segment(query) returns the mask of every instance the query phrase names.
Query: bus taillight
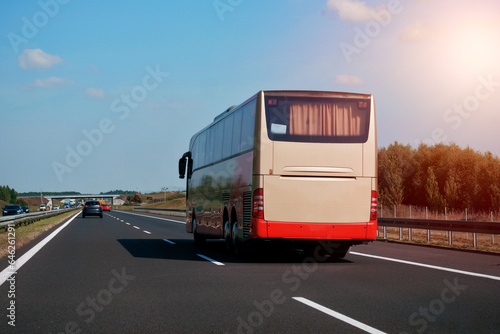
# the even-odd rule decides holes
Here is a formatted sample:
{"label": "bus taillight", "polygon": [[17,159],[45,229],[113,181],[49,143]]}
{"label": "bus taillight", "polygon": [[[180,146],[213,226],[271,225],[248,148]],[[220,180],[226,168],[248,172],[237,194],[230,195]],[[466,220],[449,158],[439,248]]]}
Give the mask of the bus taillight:
{"label": "bus taillight", "polygon": [[376,191],[372,191],[371,194],[371,207],[370,216],[370,220],[373,221],[377,219],[378,198]]}
{"label": "bus taillight", "polygon": [[264,207],[262,206],[264,205],[263,198],[263,188],[259,188],[254,191],[253,196],[253,211],[252,216],[255,218],[262,219],[264,218],[263,211]]}

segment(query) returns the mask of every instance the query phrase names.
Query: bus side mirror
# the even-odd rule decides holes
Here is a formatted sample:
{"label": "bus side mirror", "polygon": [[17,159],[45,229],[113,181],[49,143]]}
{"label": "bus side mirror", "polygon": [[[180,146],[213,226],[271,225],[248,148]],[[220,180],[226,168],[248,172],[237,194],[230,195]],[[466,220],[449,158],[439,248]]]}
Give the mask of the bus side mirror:
{"label": "bus side mirror", "polygon": [[186,160],[185,158],[181,158],[179,161],[179,177],[180,179],[184,179],[186,167]]}
{"label": "bus side mirror", "polygon": [[191,152],[185,152],[179,161],[179,178],[183,179],[185,176],[187,162],[189,162],[188,171],[188,178],[190,178],[190,177],[192,166]]}

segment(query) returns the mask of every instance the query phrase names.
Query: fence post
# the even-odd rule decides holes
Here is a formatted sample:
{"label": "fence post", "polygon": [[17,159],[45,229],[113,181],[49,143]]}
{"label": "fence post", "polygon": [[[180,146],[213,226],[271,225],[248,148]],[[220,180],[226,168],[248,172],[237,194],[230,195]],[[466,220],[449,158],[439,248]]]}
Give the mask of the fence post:
{"label": "fence post", "polygon": [[[431,234],[429,228],[427,231],[427,242],[429,243],[431,240]],[[426,219],[428,219],[428,209],[426,205],[425,212]]]}
{"label": "fence post", "polygon": [[[394,218],[398,217],[397,216],[396,205],[394,205]],[[397,230],[397,228],[395,228],[395,233]],[[401,231],[401,228],[398,229]]]}
{"label": "fence post", "polygon": [[[412,228],[409,228],[408,232],[409,234],[409,241],[412,241]],[[409,211],[410,219],[412,218],[411,206],[410,204],[409,210],[411,211]]]}
{"label": "fence post", "polygon": [[[495,241],[495,236],[496,235],[492,234],[492,245],[494,245]],[[491,211],[491,222],[493,222],[493,211]]]}
{"label": "fence post", "polygon": [[473,247],[476,248],[477,248],[477,234],[475,233],[473,233]]}
{"label": "fence post", "polygon": [[[469,220],[468,219],[468,212],[466,207],[465,209],[465,221]],[[466,240],[468,240],[468,232],[466,232]]]}
{"label": "fence post", "polygon": [[[447,220],[447,209],[445,206],[444,210],[445,208],[445,220]],[[448,231],[445,232],[447,238],[450,238],[449,234],[451,233]]]}

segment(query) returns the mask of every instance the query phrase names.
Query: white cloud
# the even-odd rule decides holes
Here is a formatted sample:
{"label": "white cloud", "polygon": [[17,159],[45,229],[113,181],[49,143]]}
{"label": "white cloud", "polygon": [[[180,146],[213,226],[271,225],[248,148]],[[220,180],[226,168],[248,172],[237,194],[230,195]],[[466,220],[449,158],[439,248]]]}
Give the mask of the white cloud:
{"label": "white cloud", "polygon": [[363,85],[364,83],[364,79],[360,77],[351,75],[343,74],[339,74],[338,76],[337,74],[335,81],[337,84],[350,85]]}
{"label": "white cloud", "polygon": [[85,91],[86,95],[90,97],[101,99],[103,99],[105,98],[105,94],[103,90],[98,88],[87,88]]}
{"label": "white cloud", "polygon": [[383,5],[376,8],[372,8],[368,6],[365,2],[358,0],[328,0],[327,5],[327,10],[337,12],[341,20],[353,22],[366,22],[372,20],[377,16],[377,12],[385,8]]}
{"label": "white cloud", "polygon": [[25,49],[22,54],[18,57],[18,61],[19,65],[22,69],[42,69],[49,68],[55,65],[63,62],[63,59],[58,56],[48,54],[44,52],[40,49]]}
{"label": "white cloud", "polygon": [[37,79],[32,83],[29,85],[30,87],[41,88],[52,88],[57,86],[68,85],[73,85],[74,83],[73,81],[57,77],[49,77],[51,78],[43,79]]}
{"label": "white cloud", "polygon": [[413,23],[406,26],[398,32],[398,37],[400,41],[405,42],[414,42],[423,40],[428,39],[431,35],[432,30],[426,25],[418,20]]}

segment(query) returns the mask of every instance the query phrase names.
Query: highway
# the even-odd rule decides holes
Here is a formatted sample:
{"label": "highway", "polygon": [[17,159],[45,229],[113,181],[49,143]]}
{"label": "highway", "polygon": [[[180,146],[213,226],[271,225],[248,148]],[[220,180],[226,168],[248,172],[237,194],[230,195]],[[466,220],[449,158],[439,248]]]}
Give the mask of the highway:
{"label": "highway", "polygon": [[[382,242],[354,247],[344,260],[321,262],[305,257],[293,249],[267,248],[257,254],[246,254],[239,258],[226,254],[222,241],[209,241],[202,247],[195,245],[181,218],[113,211],[105,214],[103,219],[91,217],[82,219],[80,213],[21,267],[15,276],[15,298],[7,298],[11,286],[7,280],[0,287],[1,314],[0,333],[406,333],[500,333],[500,256]],[[18,261],[34,245],[49,235],[52,230],[15,254]],[[8,324],[9,303],[15,300],[15,327]],[[324,254],[329,246],[324,243],[316,254]],[[2,259],[0,271],[8,267],[7,259]]]}

